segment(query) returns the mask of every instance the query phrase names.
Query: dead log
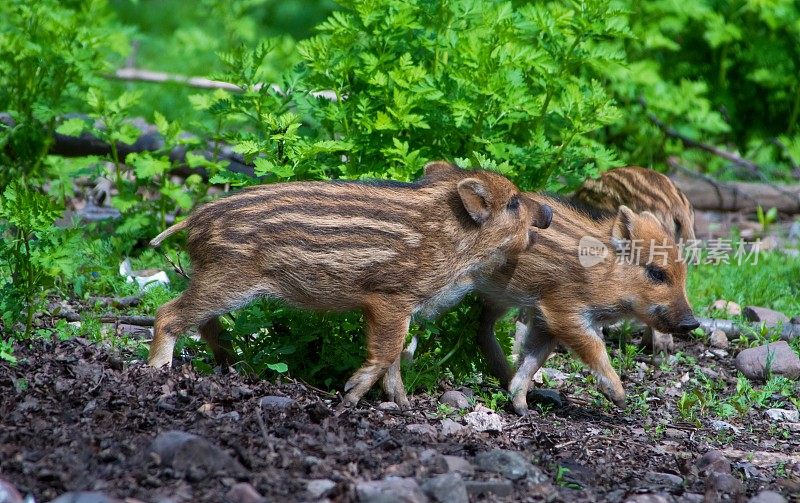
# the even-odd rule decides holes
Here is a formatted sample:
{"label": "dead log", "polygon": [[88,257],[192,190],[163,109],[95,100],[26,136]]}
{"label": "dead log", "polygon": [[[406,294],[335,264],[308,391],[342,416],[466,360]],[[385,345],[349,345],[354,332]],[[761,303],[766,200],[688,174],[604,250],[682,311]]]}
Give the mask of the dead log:
{"label": "dead log", "polygon": [[670,177],[677,186],[686,196],[696,210],[711,211],[747,212],[755,211],[758,206],[767,209],[774,207],[780,212],[788,214],[800,213],[800,185],[794,186],[787,186],[765,183],[743,182],[719,182],[709,178],[693,177],[681,174],[675,174]]}
{"label": "dead log", "polygon": [[[724,319],[698,318],[702,330],[708,334],[716,330],[720,330],[724,332],[730,341],[742,337],[749,339],[754,339],[753,334],[761,331],[762,323],[751,323],[743,322],[739,323],[729,320]],[[780,339],[787,341],[800,336],[800,325],[791,323],[782,324],[781,330]],[[777,329],[778,325],[765,324],[768,328]],[[743,329],[748,327],[750,330]]]}

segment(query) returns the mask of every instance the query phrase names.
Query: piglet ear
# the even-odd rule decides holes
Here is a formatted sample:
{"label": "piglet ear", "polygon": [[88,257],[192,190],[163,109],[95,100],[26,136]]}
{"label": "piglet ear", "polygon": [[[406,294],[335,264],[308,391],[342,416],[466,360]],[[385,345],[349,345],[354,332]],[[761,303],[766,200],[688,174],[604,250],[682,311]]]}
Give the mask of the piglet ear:
{"label": "piglet ear", "polygon": [[471,217],[476,223],[481,224],[485,223],[489,219],[491,212],[491,196],[488,189],[481,180],[474,178],[468,178],[461,180],[458,184],[457,189],[463,205]]}
{"label": "piglet ear", "polygon": [[445,173],[450,172],[459,171],[459,168],[445,161],[433,161],[428,163],[424,167],[424,175],[427,176]]}
{"label": "piglet ear", "polygon": [[634,225],[637,217],[635,213],[631,209],[624,205],[620,206],[612,228],[611,241],[614,247],[619,251],[626,249],[626,244],[633,240]]}

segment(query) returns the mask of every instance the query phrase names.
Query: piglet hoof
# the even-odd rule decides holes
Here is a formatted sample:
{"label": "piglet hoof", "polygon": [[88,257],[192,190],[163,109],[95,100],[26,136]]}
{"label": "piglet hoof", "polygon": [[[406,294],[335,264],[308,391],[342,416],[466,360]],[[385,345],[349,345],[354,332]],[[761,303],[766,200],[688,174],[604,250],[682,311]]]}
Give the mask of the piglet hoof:
{"label": "piglet hoof", "polygon": [[514,405],[513,407],[514,411],[518,416],[523,417],[527,416],[529,412],[528,406],[524,405]]}

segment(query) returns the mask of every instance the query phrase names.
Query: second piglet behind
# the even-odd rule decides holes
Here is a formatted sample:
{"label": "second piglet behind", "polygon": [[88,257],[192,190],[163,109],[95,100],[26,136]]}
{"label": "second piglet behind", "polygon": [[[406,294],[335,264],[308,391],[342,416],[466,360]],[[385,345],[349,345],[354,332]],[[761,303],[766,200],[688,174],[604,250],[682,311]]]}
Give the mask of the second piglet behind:
{"label": "second piglet behind", "polygon": [[[193,269],[189,286],[182,295],[159,308],[149,358],[150,366],[170,365],[177,336],[195,326],[221,363],[230,363],[233,353],[220,334],[222,329],[217,317],[260,297],[276,298],[301,308],[338,311],[361,309],[366,319],[367,361],[347,382],[345,403],[355,404],[400,356],[412,315],[433,316],[457,303],[473,286],[477,275],[491,273],[511,256],[532,246],[536,227],[547,228],[553,215],[551,209],[522,195],[514,185],[501,175],[486,171],[465,171],[443,162],[428,164],[423,178],[414,183],[378,182],[302,182],[257,186],[199,207],[185,220],[167,229],[150,243],[155,246],[170,235],[186,228],[188,249]],[[385,378],[382,385],[389,398],[402,406],[409,404],[400,379]]]}

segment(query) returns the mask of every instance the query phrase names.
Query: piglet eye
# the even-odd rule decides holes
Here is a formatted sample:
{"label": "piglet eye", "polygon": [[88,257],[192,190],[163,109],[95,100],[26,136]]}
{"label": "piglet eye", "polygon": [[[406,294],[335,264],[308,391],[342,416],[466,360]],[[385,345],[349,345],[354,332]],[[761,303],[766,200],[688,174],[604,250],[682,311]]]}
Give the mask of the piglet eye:
{"label": "piglet eye", "polygon": [[665,283],[667,280],[667,274],[663,269],[652,264],[647,264],[645,269],[648,277],[651,281],[658,283]]}
{"label": "piglet eye", "polygon": [[511,211],[516,211],[519,207],[520,202],[518,197],[514,196],[507,204],[507,209]]}

